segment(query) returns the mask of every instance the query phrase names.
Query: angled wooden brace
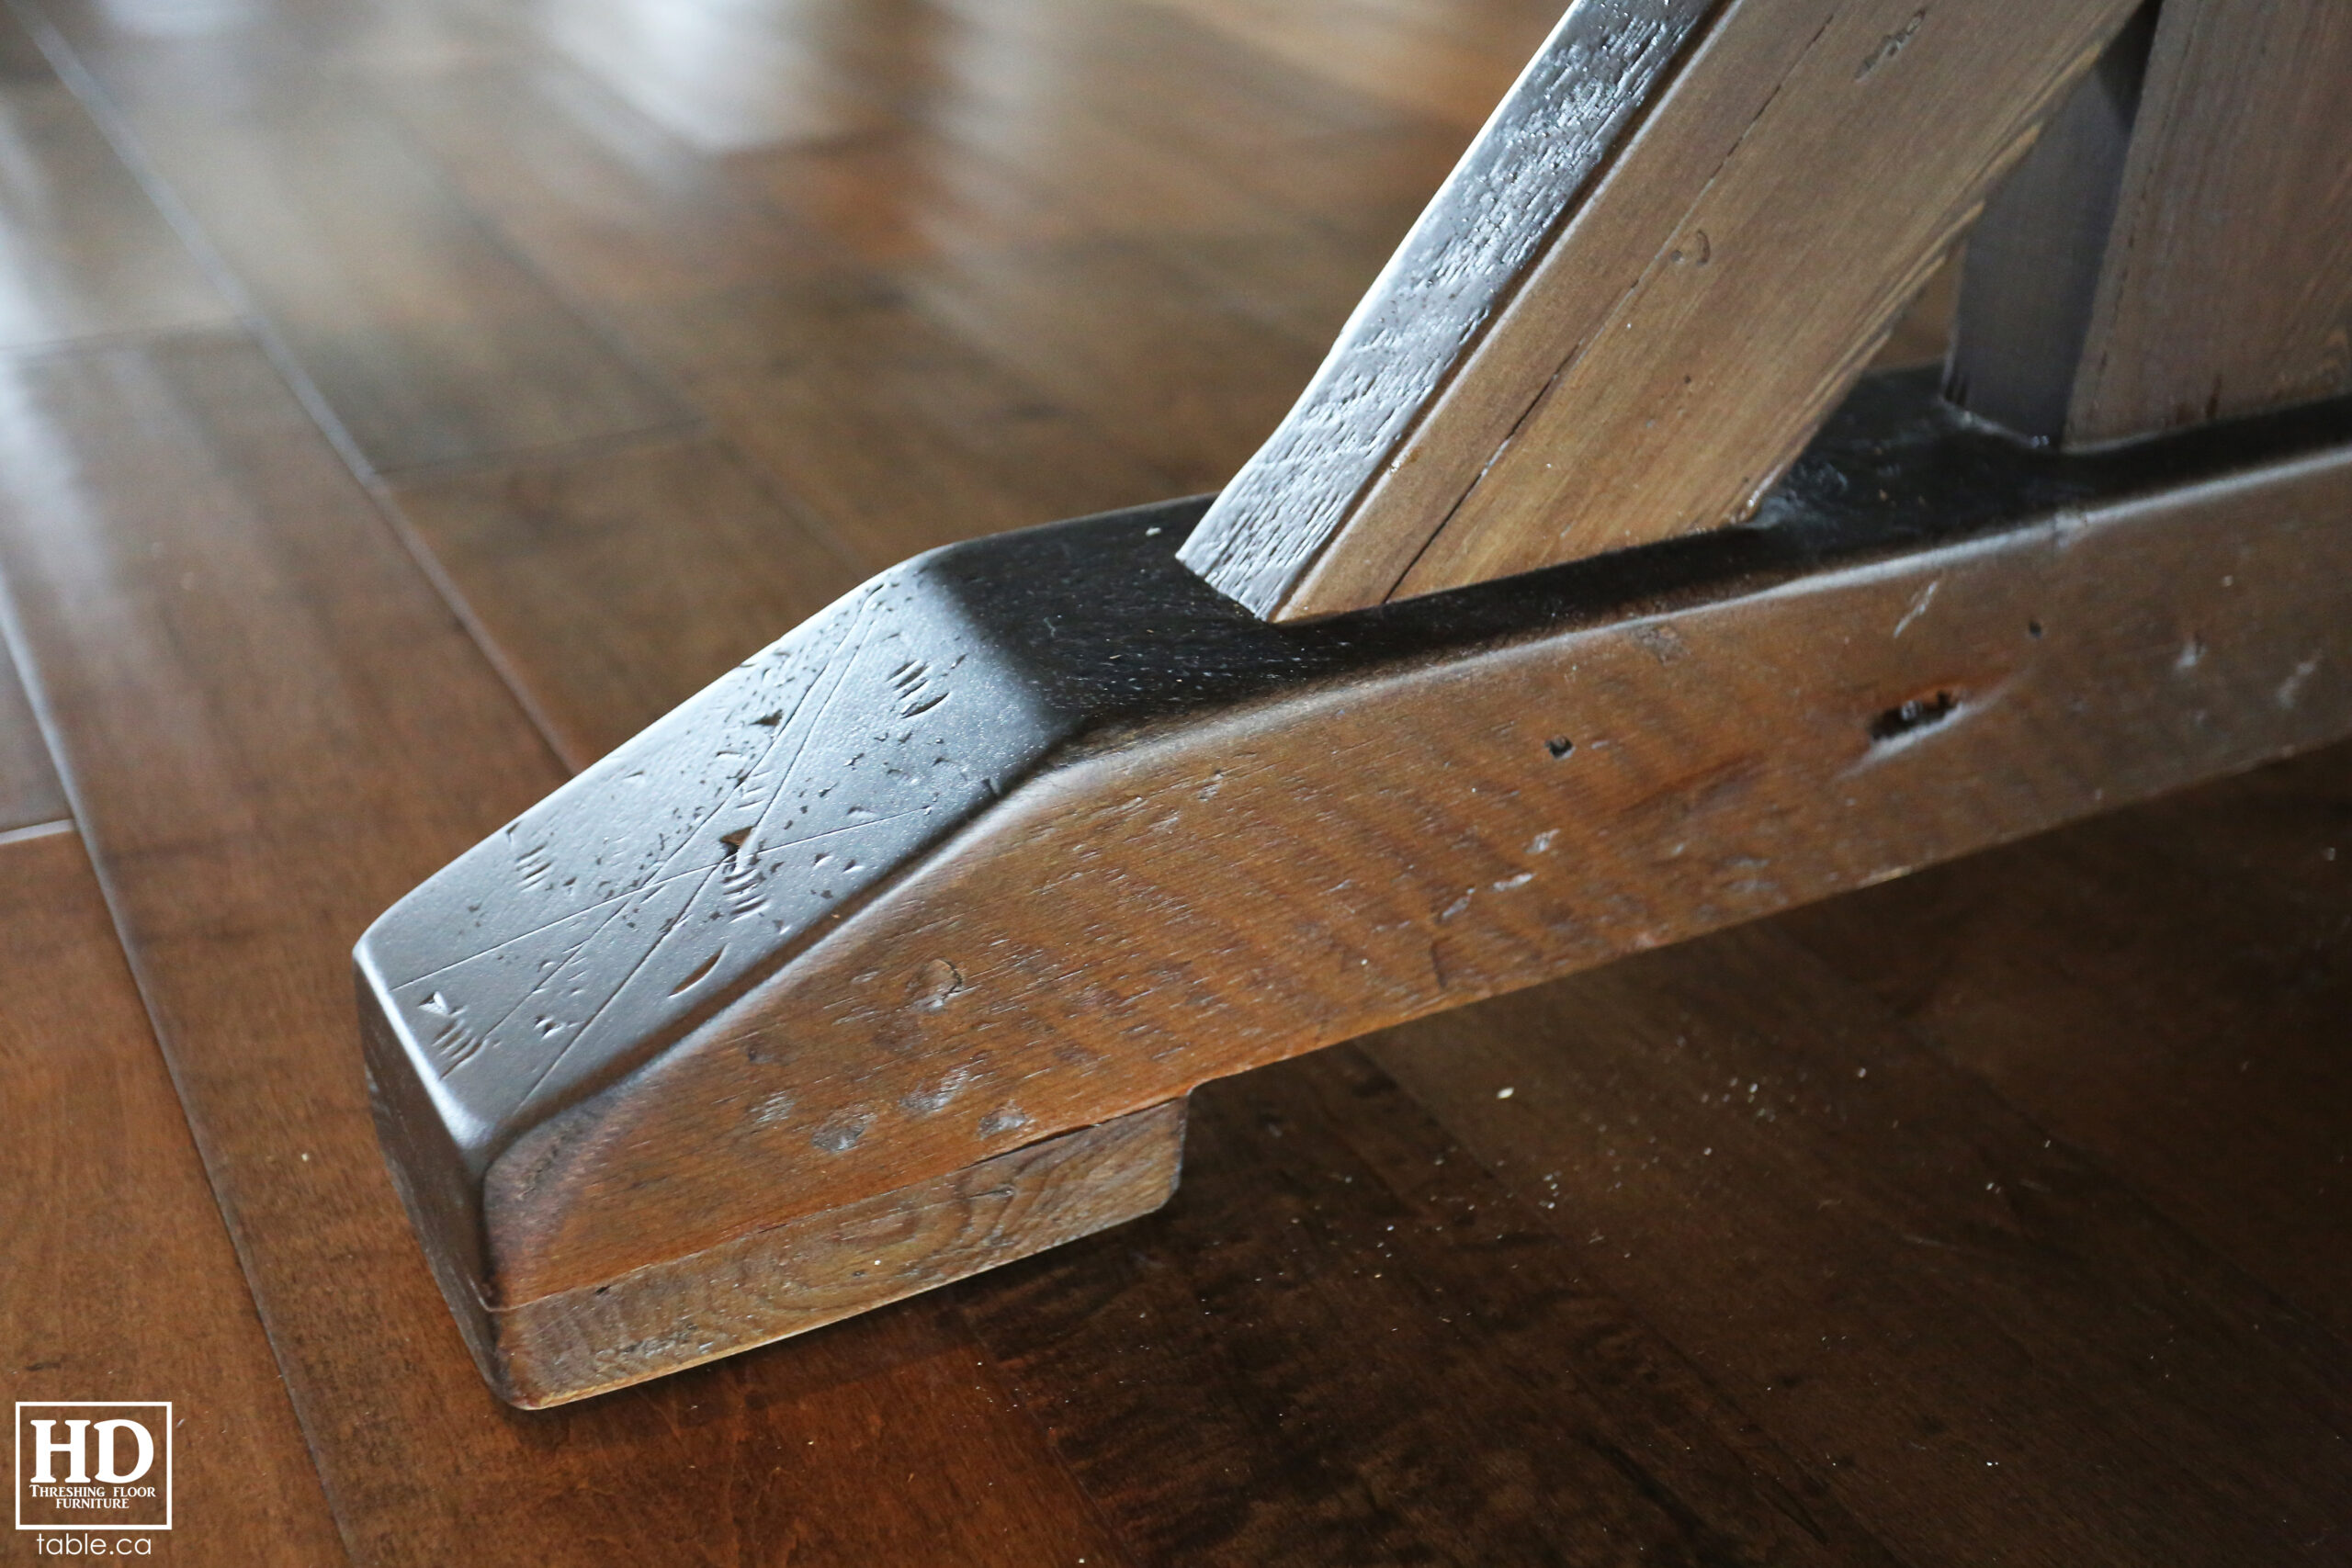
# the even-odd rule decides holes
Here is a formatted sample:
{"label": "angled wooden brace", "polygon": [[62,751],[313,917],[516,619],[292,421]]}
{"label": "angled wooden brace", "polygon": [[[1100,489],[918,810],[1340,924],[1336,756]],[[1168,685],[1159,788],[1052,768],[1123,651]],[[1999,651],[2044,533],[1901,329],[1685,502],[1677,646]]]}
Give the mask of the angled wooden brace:
{"label": "angled wooden brace", "polygon": [[[2324,401],[2114,450],[2068,453],[2012,439],[1953,409],[1928,372],[1868,379],[1803,444],[1988,183],[2124,20],[2122,6],[1957,0],[1883,7],[1770,0],[1587,4],[1576,6],[1399,254],[1268,452],[1226,493],[947,547],[887,572],[744,664],[437,874],[370,928],[356,953],[368,1068],[387,1156],[447,1298],[492,1386],[525,1406],[580,1398],[810,1328],[1147,1213],[1172,1190],[1188,1089],[1208,1079],[1910,869],[2352,731],[2352,405]],[[1516,577],[1430,585],[1395,576],[1352,605],[1306,595],[1340,548],[1398,558],[1366,508],[1453,401],[1530,400],[1471,479],[1492,485],[1600,338],[1525,302],[1574,281],[1588,253],[1615,267],[1610,334],[1667,318],[1663,356],[1618,360],[1622,393],[1580,404],[1639,453],[1656,418],[1680,434],[1582,482],[1512,480]],[[1860,201],[1791,126],[1806,101],[1857,149],[1854,181],[1922,165],[1907,203]],[[1657,277],[1720,264],[1741,283],[1676,310]],[[1402,515],[1425,544],[1463,525],[1452,502]],[[1580,555],[1563,537],[1646,545]],[[1671,252],[1706,220],[1709,253]]]}

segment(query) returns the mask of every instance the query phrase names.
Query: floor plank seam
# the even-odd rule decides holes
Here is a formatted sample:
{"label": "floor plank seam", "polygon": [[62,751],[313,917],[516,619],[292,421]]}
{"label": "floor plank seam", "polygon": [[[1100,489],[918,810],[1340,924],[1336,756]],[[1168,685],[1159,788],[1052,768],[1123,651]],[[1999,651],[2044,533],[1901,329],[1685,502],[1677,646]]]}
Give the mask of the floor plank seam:
{"label": "floor plank seam", "polygon": [[[190,1114],[191,1093],[167,1036],[154,976],[131,935],[125,898],[99,840],[85,834],[84,850],[116,943],[146,1021],[149,1040],[161,1059],[188,1135],[197,1149],[208,1192],[235,1256],[248,1304],[262,1329],[330,1516],[334,1519],[347,1562],[360,1562],[356,1521],[347,1523],[326,1480],[321,1435],[308,1422],[301,1402],[292,1397],[293,1382],[239,1229],[231,1220],[220,1174],[221,1152],[211,1146],[198,1118]],[[41,829],[72,828],[89,815],[74,761],[62,744],[63,734],[23,626],[13,586],[0,577],[0,648],[7,651],[52,763],[58,784],[74,816],[61,824],[43,824]]]}
{"label": "floor plank seam", "polygon": [[575,773],[543,708],[520,682],[512,664],[489,639],[485,628],[404,521],[390,510],[378,486],[373,466],[243,283],[152,162],[126,119],[62,35],[29,0],[2,0],[29,35],[60,79],[86,110],[113,151],[232,310],[242,325],[373,504],[379,516],[483,654],[551,755]]}

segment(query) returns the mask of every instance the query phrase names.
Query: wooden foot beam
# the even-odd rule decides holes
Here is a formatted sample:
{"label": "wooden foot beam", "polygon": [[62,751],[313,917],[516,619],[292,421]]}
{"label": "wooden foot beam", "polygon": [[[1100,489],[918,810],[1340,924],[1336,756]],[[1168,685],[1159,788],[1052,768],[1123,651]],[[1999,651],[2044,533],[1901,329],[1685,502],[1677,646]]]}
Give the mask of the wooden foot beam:
{"label": "wooden foot beam", "polygon": [[1206,502],[1182,502],[948,547],[888,572],[729,675],[435,876],[371,927],[356,951],[368,1053],[386,1148],[450,1302],[492,1384],[518,1404],[555,1404],[787,1335],[1143,1212],[1169,1190],[1182,1097],[1204,1080],[1881,878],[2352,732],[2344,586],[2352,580],[2352,405],[2331,402],[2095,456],[2036,452],[1962,421],[1909,375],[1866,381],[1747,528],[1682,539],[1304,626],[1264,623],[1185,570],[1173,553]]}

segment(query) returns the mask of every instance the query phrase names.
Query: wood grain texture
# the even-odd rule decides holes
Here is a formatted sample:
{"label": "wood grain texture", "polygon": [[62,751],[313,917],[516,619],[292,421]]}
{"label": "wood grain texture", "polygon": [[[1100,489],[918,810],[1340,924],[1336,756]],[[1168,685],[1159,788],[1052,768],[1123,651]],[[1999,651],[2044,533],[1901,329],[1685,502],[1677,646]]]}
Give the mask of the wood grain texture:
{"label": "wood grain texture", "polygon": [[2352,1329],[2352,1066],[2338,1047],[2346,1005],[2346,903],[2352,894],[2351,757],[2342,747],[1805,913],[1788,922],[1789,932],[1900,1015],[1945,1057],[1987,1083],[2050,1134],[2099,1161],[2215,1250],[2343,1337]]}
{"label": "wood grain texture", "polygon": [[[514,258],[403,138],[391,116],[356,85],[284,38],[265,34],[100,51],[92,55],[94,73],[142,152],[369,465],[385,472],[681,425],[691,417],[676,398]],[[200,70],[175,63],[174,53],[208,45]]]}
{"label": "wood grain texture", "polygon": [[[1351,423],[1380,430],[1366,466],[1332,485],[1284,469],[1270,446],[1262,497],[1245,476],[1187,547],[1186,560],[1259,613],[1287,619],[1349,610],[1742,519],[1862,368],[2048,109],[2129,10],[2114,3],[2035,8],[1747,0],[1713,20],[1681,68],[1643,89],[1645,115],[1596,184],[1516,215],[1544,249],[1453,344],[1441,378],[1397,401],[1367,391]],[[1310,394],[1293,421],[1351,404]]]}
{"label": "wood grain texture", "polygon": [[[539,1408],[622,1388],[814,1329],[1118,1224],[1161,1206],[1177,1183],[1185,1110],[1177,1102],[1031,1145],[926,1183],[781,1225],[617,1279],[459,1318],[486,1377],[502,1396],[524,1408]],[[466,1296],[444,1283],[454,1307],[463,1313]]]}
{"label": "wood grain texture", "polygon": [[[958,1325],[918,1305],[813,1340],[789,1359],[750,1357],[553,1416],[504,1412],[481,1386],[401,1214],[370,1127],[343,959],[353,933],[392,894],[562,776],[509,697],[257,351],[239,341],[185,340],[12,368],[12,417],[0,426],[0,568],[43,679],[188,1110],[351,1553],[363,1562],[642,1562],[651,1540],[669,1562],[723,1563],[761,1556],[846,1562],[1056,1562],[1113,1551],[1024,1419],[1006,1404]],[[873,1506],[877,1472],[891,1476],[891,1506]]]}
{"label": "wood grain texture", "polygon": [[1696,0],[1659,0],[1645,4],[1570,6],[1359,306],[1302,397],[1267,443],[1223,491],[1182,553],[1186,563],[1255,613],[1274,615],[1295,597],[1301,575],[1343,534],[1353,508],[1519,283],[1554,229],[1662,86],[1707,12]]}
{"label": "wood grain texture", "polygon": [[[1727,547],[1787,549],[1779,566],[1692,555],[1690,578],[1549,579],[1307,637],[1262,624],[1178,570],[1157,541],[1184,519],[1173,507],[945,551],[869,585],[472,852],[373,927],[359,953],[363,981],[387,1019],[373,1069],[409,1139],[399,1152],[437,1257],[492,1302],[526,1302],[953,1170],[1050,1133],[1161,1101],[1204,1080],[1412,1016],[1854,886],[2339,734],[2352,717],[2324,653],[2341,608],[2322,560],[2345,548],[2341,452],[2257,460],[2234,434],[2205,442],[2223,477],[2109,467],[2103,501],[2086,460],[2036,457],[1937,413],[1917,375],[1884,388],[1883,425],[1854,414],[1851,464],[1803,471],[1777,526]],[[1163,695],[1127,632],[1148,604]]]}
{"label": "wood grain texture", "polygon": [[1594,1280],[1579,1240],[1556,1235],[1352,1046],[1203,1087],[1193,1098],[1186,1183],[1159,1215],[957,1287],[963,1314],[1053,1433],[1056,1449],[1146,1562],[1255,1568],[1257,1564],[1757,1562],[1876,1564],[1894,1562],[1832,1498],[1816,1459],[1761,1438],[1743,1401],[1659,1338]]}
{"label": "wood grain texture", "polygon": [[1261,443],[1313,371],[1319,345],[1269,329],[1140,245],[1112,240],[965,258],[956,268],[921,275],[910,285],[924,307],[1063,408],[1075,408],[1120,434],[1114,444],[1170,478],[1160,495],[1206,491],[1225,484]]}
{"label": "wood grain texture", "polygon": [[2352,386],[2352,134],[2342,100],[2352,73],[2352,17],[2339,6],[2285,0],[2252,4],[2196,0],[2162,8],[2117,216],[2068,423],[2068,440],[2108,441],[2338,393]]}
{"label": "wood grain texture", "polygon": [[1442,524],[1392,591],[1405,596],[1744,518],[1849,386],[2058,97],[2130,10],[2117,4],[1961,8],[1900,3],[1755,16],[1750,33],[1735,12],[1678,85],[1695,109],[1688,140],[1648,136],[1613,170],[1611,190],[1634,211],[1596,204],[1589,250],[1579,223],[1563,235],[1512,304],[1534,341],[1521,351],[1509,318],[1490,336],[1495,359],[1467,367],[1449,400],[1399,455],[1399,472],[1427,485],[1437,463],[1468,482],[1446,510],[1385,513],[1384,497],[1367,497],[1365,526],[1421,515]]}
{"label": "wood grain texture", "polygon": [[[956,538],[1158,498],[1182,487],[1172,476],[1120,449],[1092,418],[1053,397],[924,311],[899,267],[949,243],[998,243],[1012,233],[1069,235],[1066,220],[1039,215],[1044,198],[1014,171],[911,130],[819,148],[771,149],[715,169],[690,156],[563,70],[543,63],[404,74],[379,89],[406,130],[432,149],[473,205],[567,296],[591,303],[676,384],[738,456],[715,461],[741,468],[870,571]],[[741,638],[740,654],[780,629],[768,614],[733,617],[744,562],[733,550],[703,551],[707,529],[681,528],[663,576],[707,597],[697,636]],[[474,601],[528,591],[526,572],[476,581],[460,548],[443,563]],[[820,579],[831,568],[821,546],[812,558],[785,547],[777,570]],[[670,705],[666,701],[624,726],[600,720],[609,744]],[[498,479],[485,464],[460,484],[544,483]]]}
{"label": "wood grain texture", "polygon": [[[723,290],[629,318],[639,339],[657,345],[719,430],[829,529],[869,572],[958,538],[1161,498],[1182,488],[1173,475],[1109,438],[1082,405],[1076,410],[927,313],[907,280],[854,268],[809,282]],[[1099,347],[1095,365],[1135,376],[1147,362],[1131,337]],[[1185,395],[1180,388],[1130,386],[1120,394],[1128,402]],[[1082,394],[1096,385],[1074,377],[1065,383]]]}
{"label": "wood grain texture", "polygon": [[[558,776],[515,727],[511,753],[483,744],[481,671],[453,680],[446,615],[363,543],[362,513],[281,399],[273,438],[223,443],[218,465],[274,519],[253,547],[226,548],[201,427],[156,400],[62,404],[57,367],[0,410],[18,524],[43,561],[40,674],[69,685],[66,757],[103,808],[105,874],[140,896],[132,944],[166,986],[165,1027],[204,1043],[216,1121],[247,1128],[231,1211],[283,1283],[271,1321],[311,1318],[330,1278],[351,1297],[286,1365],[314,1404],[361,1561],[876,1564],[1258,1562],[1874,1561],[1869,1530],[1827,1488],[1881,1427],[1860,1393],[1806,1445],[1757,1426],[1799,1389],[1736,1384],[1708,1337],[1611,1292],[1583,1233],[1543,1232],[1462,1147],[1437,1145],[1411,1096],[1329,1054],[1203,1088],[1187,1184],[1163,1214],[765,1350],[554,1413],[502,1416],[479,1386],[380,1186],[351,1096],[333,1102],[355,1143],[310,1148],[353,1180],[309,1201],[298,1156],[259,1131],[339,1090],[319,1066],[351,1060],[341,949],[371,908]],[[476,459],[397,487],[437,493],[476,615],[494,606],[508,669],[563,671],[582,734],[662,700],[695,661],[765,638],[794,582],[827,571],[768,504],[843,541],[869,570],[956,536],[1175,493],[1179,484],[1120,446],[1153,400],[1148,335],[1110,353],[1075,334],[1054,392],[934,313],[921,274],[983,254],[964,323],[989,310],[1006,251],[1116,239],[1178,281],[1159,337],[1199,310],[1321,346],[1561,7],[1536,0],[1233,0],[759,7],[728,26],[791,22],[891,125],[852,140],[702,154],[555,51],[520,0],[296,0],[203,7],[40,0],[126,102],[266,41],[278,74],[352,95],[458,210],[583,319],[598,319],[711,422],[703,431]],[[2127,1109],[2102,1116],[2095,1075],[2071,1080],[2075,1144],[2267,1286],[2313,1314],[2336,1276],[2326,974],[2332,797],[2260,775],[2258,804],[2222,825],[2141,807],[2189,876],[2118,882],[2137,913],[2057,897],[2091,940],[2071,961],[2120,997],[2144,986],[2189,1026],[2049,986],[2001,942],[2057,942],[2052,926],[1957,908],[1960,989],[1932,1010],[1984,1019],[1985,1061],[2029,1008],[2060,1008],[2003,1081],[2023,1100],[2054,1081],[2064,1048],[2110,1065]],[[2223,1424],[2140,1419],[2168,1363],[2081,1357],[2079,1314],[2007,1314],[1980,1360],[1941,1360],[1935,1410],[2039,1411],[2008,1396],[2020,1359],[2071,1363],[2074,1406],[2122,1413],[2065,1460],[2073,1495],[1991,1517],[1981,1453],[1951,1444],[1865,1502],[1927,1526],[1954,1517],[1979,1559],[2048,1561],[2103,1534],[2162,1562],[2260,1561],[2258,1489],[2237,1523],[2205,1533],[2143,1472],[2232,1474],[2247,1451]],[[1192,397],[1276,412],[1312,364],[1283,352],[1186,360]],[[1728,1307],[1819,1287],[1821,1247],[1758,1251]],[[1609,1194],[1675,1237],[1718,1200],[1669,1184]],[[1939,1310],[1886,1315],[1890,1378],[1951,1335]],[[1912,1181],[1920,1235],[1951,1235],[1983,1188]],[[1503,1167],[1544,1217],[1562,1166],[1538,1143]],[[2279,1453],[2279,1482],[2340,1493],[2326,1444]],[[192,407],[231,405],[272,383],[262,371],[183,382]],[[2126,953],[2105,943],[2169,910],[2193,934]],[[2145,1293],[2098,1284],[2118,1254],[2092,1251],[2075,1280],[2130,1316]],[[1885,961],[1951,953],[1930,909]],[[660,610],[691,592],[709,611],[664,649]],[[1241,53],[1124,21],[1180,13]],[[1789,1145],[1836,1144],[1838,1124],[1767,1123]],[[1123,167],[1148,187],[1092,194],[1081,182]],[[1026,126],[1003,119],[1024,76],[1040,95]],[[1125,133],[1099,157],[1065,142],[1108,125]],[[289,631],[315,595],[333,638]],[[996,80],[975,110],[946,104],[977,74]],[[2027,987],[2017,1008],[1980,997],[1980,979]],[[1818,1201],[1803,1166],[1781,1194],[1792,1208]],[[2244,897],[2208,895],[2222,874],[2253,875]],[[2185,1091],[2153,1075],[2177,1059],[2196,1069]],[[25,549],[12,547],[7,587],[28,592]],[[311,578],[256,564],[327,560]]]}
{"label": "wood grain texture", "polygon": [[1577,1243],[1588,1273],[1664,1331],[1780,1444],[1815,1457],[1831,1495],[1905,1562],[2305,1563],[2330,1555],[2352,1475],[2341,1432],[2352,1370],[2346,1346],[2180,1229],[2103,1168],[1941,1060],[1885,1010],[1769,927],[1752,927],[1397,1031],[1369,1051],[1525,1200],[1551,1230]]}
{"label": "wood grain texture", "polygon": [[469,209],[560,295],[615,321],[620,303],[687,299],[752,284],[791,281],[850,260],[817,225],[783,202],[763,200],[742,156],[720,162],[701,155],[632,111],[625,100],[560,57],[504,52],[487,59],[369,73],[364,89]]}
{"label": "wood grain texture", "polygon": [[1949,254],[1905,310],[1872,361],[1872,370],[1894,370],[1945,362],[1962,272],[1962,249]]}
{"label": "wood grain texture", "polygon": [[1166,0],[1172,9],[1295,68],[1416,116],[1467,132],[1477,129],[1560,17],[1559,5],[1521,1],[1471,9],[1442,4],[1362,4],[1357,0],[1312,0],[1307,5],[1281,0]]}
{"label": "wood grain texture", "polygon": [[5,643],[0,643],[0,834],[55,822],[69,817],[69,808],[35,716]]}
{"label": "wood grain texture", "polygon": [[0,1061],[9,1135],[0,1141],[0,1181],[9,1199],[0,1216],[0,1359],[13,1400],[173,1402],[174,1531],[169,1556],[187,1562],[309,1565],[345,1562],[329,1512],[138,995],[77,835],[60,831],[0,843]]}
{"label": "wood grain texture", "polygon": [[2352,186],[2343,175],[2351,147],[2337,103],[2352,71],[2352,26],[2335,6],[2290,3],[2222,5],[2196,0],[2143,13],[2130,38],[2068,109],[2058,138],[2037,149],[1980,224],[1952,360],[1952,395],[1973,411],[2040,438],[2090,446],[2335,394],[2352,383]]}

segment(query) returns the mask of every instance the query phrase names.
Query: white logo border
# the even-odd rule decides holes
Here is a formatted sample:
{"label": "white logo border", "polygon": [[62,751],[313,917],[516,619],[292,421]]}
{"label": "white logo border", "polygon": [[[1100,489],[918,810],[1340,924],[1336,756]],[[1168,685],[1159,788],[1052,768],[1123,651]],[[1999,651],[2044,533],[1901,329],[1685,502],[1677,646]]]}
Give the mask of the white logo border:
{"label": "white logo border", "polygon": [[[173,1469],[175,1457],[173,1401],[97,1401],[40,1400],[15,1402],[12,1433],[12,1479],[16,1491],[14,1508],[15,1528],[19,1531],[67,1530],[170,1530],[173,1527]],[[21,1518],[26,1488],[21,1450],[24,1427],[23,1409],[29,1407],[128,1407],[153,1408],[159,1405],[165,1410],[164,1444],[165,1467],[164,1484],[165,1520],[161,1524],[25,1524]]]}

